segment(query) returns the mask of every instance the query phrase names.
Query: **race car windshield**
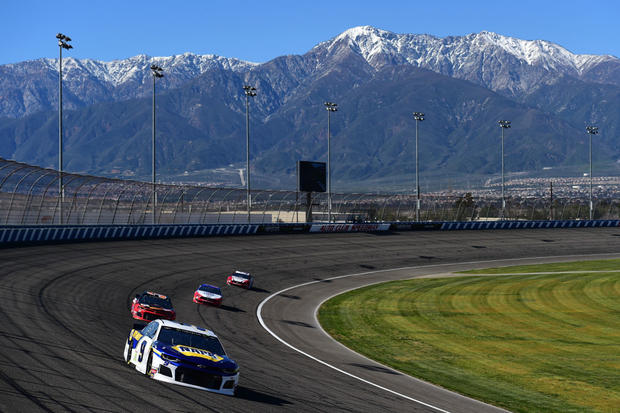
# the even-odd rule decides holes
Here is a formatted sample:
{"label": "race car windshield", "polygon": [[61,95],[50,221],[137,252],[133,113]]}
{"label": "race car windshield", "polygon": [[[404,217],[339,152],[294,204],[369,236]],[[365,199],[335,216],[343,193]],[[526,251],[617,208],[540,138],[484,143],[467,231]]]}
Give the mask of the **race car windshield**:
{"label": "race car windshield", "polygon": [[172,309],[172,304],[169,298],[164,299],[157,296],[144,294],[140,299],[138,303],[149,305],[149,306],[160,307],[168,309]]}
{"label": "race car windshield", "polygon": [[238,273],[234,273],[233,276],[245,279],[249,279],[250,277],[249,275],[245,274]]}
{"label": "race car windshield", "polygon": [[210,351],[212,353],[220,355],[224,355],[226,354],[219,341],[216,337],[209,336],[176,329],[167,327],[161,328],[161,330],[157,339],[159,341],[173,346],[178,345],[182,345]]}
{"label": "race car windshield", "polygon": [[199,290],[202,291],[215,294],[221,295],[221,291],[219,288],[211,286],[205,285],[199,287]]}

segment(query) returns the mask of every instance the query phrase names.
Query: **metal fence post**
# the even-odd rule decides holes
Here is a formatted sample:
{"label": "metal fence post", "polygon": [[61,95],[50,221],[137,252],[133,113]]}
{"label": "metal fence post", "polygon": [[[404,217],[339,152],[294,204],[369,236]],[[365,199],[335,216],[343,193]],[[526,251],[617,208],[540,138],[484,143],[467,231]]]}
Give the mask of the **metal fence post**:
{"label": "metal fence post", "polygon": [[15,196],[18,190],[20,184],[29,176],[36,172],[37,171],[33,169],[28,173],[23,176],[22,177],[16,184],[11,194],[11,197],[5,220],[5,224],[8,224],[10,215],[11,214]]}
{"label": "metal fence post", "polygon": [[211,199],[219,190],[220,189],[215,189],[215,190],[209,197],[205,203],[203,216],[202,217],[200,221],[200,223],[205,223],[208,211],[208,205]]}
{"label": "metal fence post", "polygon": [[[34,189],[40,180],[56,172],[50,171],[47,172],[39,176],[39,178],[32,183],[29,190],[27,199],[26,204],[22,213],[21,224],[22,225],[26,224],[25,223],[26,214],[30,212],[31,208],[30,208],[32,201],[32,197],[33,199],[32,193]],[[36,221],[35,224],[37,223]]]}
{"label": "metal fence post", "polygon": [[87,178],[84,182],[77,187],[73,195],[73,197],[71,205],[68,212],[67,217],[66,224],[70,224],[71,215],[77,200],[79,191],[85,184],[91,180],[93,179],[91,178]]}
{"label": "metal fence post", "polygon": [[189,204],[190,206],[187,222],[185,223],[189,224],[191,223],[191,219],[192,213],[194,208],[191,206],[193,206],[195,201],[198,196],[199,195],[207,189],[206,186],[195,193],[194,197],[192,199]]}

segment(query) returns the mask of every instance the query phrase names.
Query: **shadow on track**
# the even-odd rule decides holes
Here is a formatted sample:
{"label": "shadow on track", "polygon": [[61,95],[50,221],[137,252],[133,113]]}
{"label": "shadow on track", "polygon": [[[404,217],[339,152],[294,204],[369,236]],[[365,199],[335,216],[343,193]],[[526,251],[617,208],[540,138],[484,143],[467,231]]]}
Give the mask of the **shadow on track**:
{"label": "shadow on track", "polygon": [[384,367],[378,366],[368,365],[355,363],[351,363],[350,365],[366,369],[372,371],[384,373],[394,375],[401,375],[401,373],[394,371]]}
{"label": "shadow on track", "polygon": [[237,312],[235,313],[241,312],[245,313],[247,311],[238,308],[222,304],[218,308],[226,311],[233,312]]}
{"label": "shadow on track", "polygon": [[239,386],[236,391],[235,397],[238,398],[256,402],[268,404],[276,406],[281,406],[290,405],[291,403],[284,399],[278,397],[263,393],[258,392],[247,387]]}
{"label": "shadow on track", "polygon": [[296,295],[280,294],[278,295],[281,297],[292,299],[299,300],[300,298],[300,297]]}
{"label": "shadow on track", "polygon": [[293,325],[295,325],[310,328],[315,328],[315,327],[307,323],[299,321],[287,320],[281,320],[281,322]]}

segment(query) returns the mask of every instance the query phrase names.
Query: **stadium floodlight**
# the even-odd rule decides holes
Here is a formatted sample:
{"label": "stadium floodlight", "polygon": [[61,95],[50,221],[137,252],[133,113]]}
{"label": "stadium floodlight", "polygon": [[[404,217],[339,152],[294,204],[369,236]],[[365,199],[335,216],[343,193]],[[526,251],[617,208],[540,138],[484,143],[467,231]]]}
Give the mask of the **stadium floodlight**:
{"label": "stadium floodlight", "polygon": [[63,109],[62,100],[62,52],[63,48],[67,50],[73,48],[68,42],[72,39],[60,33],[55,36],[58,40],[59,52],[59,219],[61,226],[63,223],[63,205],[64,197],[63,174],[63,122],[62,107]]}
{"label": "stadium floodlight", "polygon": [[589,173],[590,180],[589,197],[589,219],[592,220],[593,218],[593,188],[592,165],[592,135],[598,134],[598,127],[594,126],[587,126],[586,131],[589,136],[589,166],[590,164]]}
{"label": "stadium floodlight", "polygon": [[256,88],[252,86],[248,85],[244,85],[243,88],[246,99],[246,192],[248,223],[249,225],[251,222],[251,197],[250,174],[250,145],[249,141],[250,137],[249,114],[249,98],[257,96]]}
{"label": "stadium floodlight", "polygon": [[328,114],[327,132],[328,142],[328,151],[327,174],[327,186],[328,208],[328,222],[332,222],[332,197],[331,174],[331,146],[330,135],[331,137],[330,128],[330,113],[338,111],[338,105],[335,103],[329,101],[324,103],[326,109]]}
{"label": "stadium floodlight", "polygon": [[420,221],[420,195],[419,174],[419,168],[418,145],[418,122],[424,121],[425,117],[424,113],[418,112],[413,112],[413,116],[416,122],[416,135],[415,148],[416,178],[416,221]]}
{"label": "stadium floodlight", "polygon": [[160,78],[164,76],[162,72],[163,72],[163,69],[159,66],[152,64],[150,68],[151,68],[153,76],[157,78]]}
{"label": "stadium floodlight", "polygon": [[156,84],[155,79],[164,77],[162,68],[154,64],[151,64],[150,68],[152,72],[153,80],[152,107],[152,225],[156,224],[156,209],[157,205],[156,186]]}
{"label": "stadium floodlight", "polygon": [[501,174],[502,178],[501,193],[502,204],[501,217],[502,221],[505,217],[505,197],[504,168],[504,130],[511,127],[511,122],[507,120],[500,120],[498,122],[501,128]]}

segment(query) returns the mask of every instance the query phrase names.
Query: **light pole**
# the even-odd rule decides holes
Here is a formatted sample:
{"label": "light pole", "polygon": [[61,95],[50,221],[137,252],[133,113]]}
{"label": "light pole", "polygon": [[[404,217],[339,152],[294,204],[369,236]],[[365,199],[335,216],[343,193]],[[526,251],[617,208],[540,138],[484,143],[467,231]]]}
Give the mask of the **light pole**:
{"label": "light pole", "polygon": [[417,198],[416,205],[416,221],[420,221],[420,196],[419,173],[419,168],[418,145],[418,123],[425,120],[424,113],[418,112],[413,112],[413,116],[416,122],[416,141],[415,145],[416,153],[415,157],[416,159],[416,194],[417,192],[416,200]]}
{"label": "light pole", "polygon": [[593,218],[593,188],[592,165],[592,135],[598,134],[598,127],[592,126],[586,126],[586,130],[589,136],[589,161],[590,167],[589,174],[590,178],[589,199],[589,219],[592,220]]}
{"label": "light pole", "polygon": [[328,222],[332,221],[332,212],[331,175],[331,153],[330,130],[330,113],[338,111],[337,104],[332,102],[325,102],[324,105],[327,111],[328,115],[327,131],[328,143],[328,151],[327,174],[327,178],[328,208]]}
{"label": "light pole", "polygon": [[59,210],[60,224],[63,225],[63,207],[62,209],[64,198],[63,175],[63,143],[62,104],[62,50],[65,49],[69,50],[74,47],[67,42],[71,42],[71,38],[59,32],[56,36],[58,40],[59,52]]}
{"label": "light pole", "polygon": [[156,78],[163,78],[163,69],[153,63],[150,68],[152,72],[153,80],[152,110],[152,224],[156,225],[156,206],[157,202],[156,191],[156,89]]}
{"label": "light pole", "polygon": [[501,165],[502,183],[501,192],[502,204],[501,219],[503,220],[505,217],[505,198],[504,191],[505,193],[504,182],[504,129],[511,128],[511,122],[506,120],[500,120],[498,122],[501,128]]}
{"label": "light pole", "polygon": [[249,98],[257,96],[256,88],[248,85],[243,86],[244,92],[246,99],[246,191],[248,222],[249,225],[251,222],[251,198],[250,175],[250,149],[249,138],[250,134],[249,117]]}

